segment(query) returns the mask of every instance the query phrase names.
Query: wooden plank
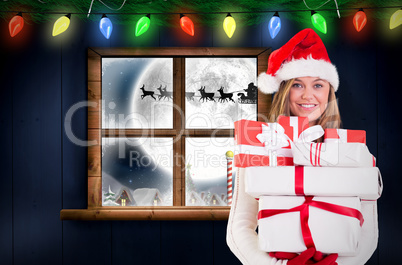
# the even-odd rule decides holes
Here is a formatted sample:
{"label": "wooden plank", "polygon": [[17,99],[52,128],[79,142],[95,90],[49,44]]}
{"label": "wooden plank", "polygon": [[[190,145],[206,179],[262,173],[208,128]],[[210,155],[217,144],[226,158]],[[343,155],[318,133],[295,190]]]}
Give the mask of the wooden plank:
{"label": "wooden plank", "polygon": [[101,80],[101,57],[94,49],[88,48],[87,56],[88,72],[88,82],[100,82]]}
{"label": "wooden plank", "polygon": [[[63,117],[65,117],[67,112],[78,103],[87,103],[87,100],[93,99],[95,95],[99,95],[99,91],[93,94],[88,94],[88,80],[92,86],[100,82],[100,75],[96,77],[92,74],[88,72],[88,64],[91,65],[97,60],[98,55],[87,48],[92,45],[97,45],[99,38],[94,35],[90,29],[89,24],[76,21],[75,36],[87,36],[84,38],[78,38],[72,37],[62,48],[62,99]],[[63,159],[63,208],[87,208],[88,190],[88,179],[87,175],[88,169],[88,151],[87,146],[82,146],[75,143],[69,139],[64,132],[62,153]],[[88,120],[92,120],[88,116],[88,110],[91,108],[83,107],[74,113],[71,122],[71,127],[75,137],[84,141],[88,140]],[[93,57],[93,61],[88,61],[88,53]],[[94,67],[99,74],[100,64],[99,67]],[[89,32],[85,33],[86,29]]]}
{"label": "wooden plank", "polygon": [[177,133],[178,133],[185,128],[185,119],[184,115],[185,109],[185,84],[184,80],[185,74],[185,58],[173,58],[173,84],[174,94],[173,101],[174,105],[173,116],[173,126]]}
{"label": "wooden plank", "polygon": [[[400,220],[401,214],[399,210],[402,199],[400,195],[401,180],[399,173],[399,166],[401,157],[402,143],[399,139],[401,135],[402,126],[399,115],[400,111],[402,91],[399,82],[401,74],[401,67],[395,62],[401,62],[402,58],[402,54],[400,48],[402,44],[401,33],[401,27],[399,31],[392,33],[397,35],[386,35],[389,39],[386,42],[378,43],[372,52],[376,54],[376,59],[377,79],[375,85],[377,89],[377,96],[371,95],[377,99],[378,109],[377,116],[378,114],[378,142],[377,165],[380,169],[383,177],[385,187],[382,196],[378,201],[379,219],[379,227],[378,264],[394,264],[399,263],[400,255],[400,247],[398,241],[402,234],[400,226]],[[395,37],[390,40],[391,36]]]}
{"label": "wooden plank", "polygon": [[92,129],[100,129],[101,127],[102,119],[101,115],[102,107],[102,99],[101,82],[97,81],[88,81],[88,128]]}
{"label": "wooden plank", "polygon": [[181,137],[180,142],[181,151],[180,160],[181,162],[179,175],[177,177],[178,181],[180,178],[180,186],[176,186],[180,188],[181,204],[179,205],[184,206],[186,205],[186,176],[185,178],[186,173],[186,169],[187,165],[186,160],[186,137]]}
{"label": "wooden plank", "polygon": [[[267,50],[266,48],[240,47],[236,47],[232,48],[228,47],[207,47],[203,48],[199,47],[163,47],[153,48],[149,47],[145,48],[130,47],[118,48],[112,48],[94,47],[89,49],[91,49],[95,51],[102,56],[109,57],[140,56],[183,56],[188,57],[211,56],[231,56],[229,57],[237,56],[241,57],[248,56],[256,56],[261,53]],[[96,59],[91,59],[91,66],[96,66]],[[94,75],[94,79],[90,79],[90,81],[99,81],[98,75]],[[88,66],[90,63],[90,61],[88,61]]]}
{"label": "wooden plank", "polygon": [[14,74],[21,73],[15,69],[19,65],[15,63],[15,56],[17,56],[20,51],[10,43],[9,44],[2,41],[0,44],[0,54],[2,66],[2,76],[7,77],[2,80],[3,84],[0,88],[0,139],[5,139],[0,154],[0,166],[1,170],[0,185],[3,197],[8,199],[3,201],[0,206],[0,211],[2,214],[2,219],[0,227],[0,255],[2,264],[9,265],[13,264],[13,185],[13,103],[14,97],[18,97],[18,88],[15,87],[14,80],[19,77]]}
{"label": "wooden plank", "polygon": [[[376,64],[376,55],[373,51],[375,45],[366,45],[364,48],[357,45],[351,45],[340,50],[336,47],[333,49],[328,49],[329,54],[337,54],[337,61],[342,62],[344,60],[349,62],[338,66],[337,68],[341,81],[339,90],[336,92],[337,100],[341,115],[343,128],[352,129],[366,130],[367,140],[367,145],[371,153],[377,157],[377,92],[374,84],[377,82],[376,72],[378,67]],[[362,64],[364,67],[364,71],[361,71]],[[358,58],[351,61],[350,58]]]}
{"label": "wooden plank", "polygon": [[[257,109],[258,115],[257,120],[260,121],[266,122],[270,121],[268,114],[270,110],[272,101],[272,95],[262,93],[259,89],[258,91],[258,102]],[[263,72],[266,72],[268,67],[268,59],[271,52],[271,49],[269,49],[258,55],[257,69],[257,73],[259,74]]]}
{"label": "wooden plank", "polygon": [[105,137],[151,137],[174,136],[178,134],[180,130],[168,129],[102,129],[102,136]]}
{"label": "wooden plank", "polygon": [[180,135],[184,129],[184,117],[183,112],[185,107],[183,103],[185,99],[184,94],[184,89],[185,89],[183,80],[184,76],[184,58],[173,58],[173,85],[174,97],[173,99],[175,107],[173,111],[173,124],[176,134],[178,133],[179,135],[175,135],[173,139],[174,145],[173,149],[174,153],[173,174],[173,206],[182,206],[186,203],[183,195],[185,191],[183,188],[184,184],[183,175],[183,170],[182,170],[185,166],[183,144],[184,138]]}
{"label": "wooden plank", "polygon": [[213,229],[212,222],[208,221],[195,221],[191,222],[175,221],[170,222],[163,222],[161,225],[161,236],[160,241],[162,246],[161,251],[161,261],[167,261],[166,264],[188,264],[189,262],[193,265],[213,264]]}
{"label": "wooden plank", "polygon": [[102,144],[100,135],[100,131],[95,129],[89,129],[88,132],[88,143],[94,142],[94,144],[89,146],[88,147],[88,176],[99,177],[101,177],[101,166],[102,162],[101,153],[101,146]]}
{"label": "wooden plank", "polygon": [[234,137],[234,129],[196,129],[198,130],[190,129],[186,129],[182,130],[180,134],[180,130],[164,129],[143,129],[145,130],[139,129],[102,129],[102,136],[105,137],[150,137],[175,136],[179,137],[180,135],[189,137],[198,137],[196,136],[203,137],[207,136],[220,137]]}
{"label": "wooden plank", "polygon": [[96,176],[98,177],[88,177],[88,208],[95,207],[101,207],[102,205],[102,180],[101,176]]}
{"label": "wooden plank", "polygon": [[[85,265],[89,264],[106,265],[111,265],[111,222],[101,222],[65,221],[63,224],[63,263],[57,263],[60,264],[66,264]],[[127,248],[126,251],[130,251]]]}
{"label": "wooden plank", "polygon": [[[70,30],[75,34],[63,42],[62,52],[63,64],[62,68],[63,92],[63,115],[72,106],[79,102],[85,102],[88,98],[88,81],[100,82],[100,60],[88,61],[88,47],[95,46],[103,44],[105,39],[99,31],[92,30],[99,27],[99,22],[96,22],[75,20],[70,26],[75,26]],[[63,221],[63,261],[54,264],[71,264],[82,265],[86,264],[111,265],[111,224],[108,222],[97,222]],[[88,147],[76,145],[63,135],[63,208],[71,209],[78,208],[88,208]],[[81,139],[88,139],[91,135],[88,131],[88,113],[87,108],[82,108],[73,117],[72,124],[75,135]],[[96,68],[97,77],[88,72],[88,64],[97,63]]]}
{"label": "wooden plank", "polygon": [[[175,27],[167,26],[161,26],[159,34],[159,46],[162,47],[213,47],[213,36],[211,33],[211,28],[200,25],[203,23],[197,23],[197,20],[193,19],[209,19],[206,17],[202,17],[202,15],[197,15],[196,18],[192,15],[190,16],[196,26],[195,28],[195,32],[194,36],[191,36],[182,30]],[[174,24],[179,23],[179,16],[171,16],[170,18]]]}
{"label": "wooden plank", "polygon": [[180,206],[184,205],[183,196],[184,191],[183,188],[183,181],[182,177],[183,173],[182,168],[184,168],[185,167],[183,159],[184,157],[182,147],[183,137],[179,140],[174,142],[173,145],[173,155],[174,153],[173,160],[173,206]]}
{"label": "wooden plank", "polygon": [[[152,24],[146,32],[140,36],[135,36],[134,32],[135,28],[133,26],[131,22],[126,24],[120,23],[118,27],[113,27],[113,37],[106,41],[104,37],[104,45],[100,45],[103,47],[159,47],[159,29],[160,27],[155,20],[167,18],[164,16],[152,16],[151,18]],[[130,16],[135,20],[139,20],[141,16],[132,15],[134,16]]]}
{"label": "wooden plank", "polygon": [[174,206],[172,207],[124,207],[124,209],[120,209],[117,207],[101,207],[86,209],[64,209],[60,211],[60,220],[227,220],[229,215],[230,208],[221,206],[219,207],[196,207]]}
{"label": "wooden plank", "polygon": [[[77,38],[73,37],[69,39],[67,44],[62,47],[62,64],[63,117],[71,107],[78,103],[86,102],[100,97],[100,82],[101,78],[100,63],[100,56],[87,47],[99,45],[103,42],[104,37],[100,34],[91,30],[92,26],[98,27],[95,22],[78,22],[74,24],[77,36],[86,36],[83,38]],[[88,150],[87,146],[78,145],[71,141],[63,133],[63,208],[87,208],[88,192]],[[85,141],[92,136],[88,131],[88,120],[92,120],[88,115],[88,110],[91,108],[81,107],[74,115],[71,122],[73,131],[76,137]],[[97,74],[95,76],[88,71],[88,65],[96,64],[95,68]],[[94,61],[88,60],[88,53]],[[91,89],[92,93],[88,93],[88,87]],[[94,174],[99,175],[95,170]]]}
{"label": "wooden plank", "polygon": [[134,261],[135,264],[166,264],[166,261],[161,263],[160,256],[161,247],[160,244],[160,222],[156,221],[143,221],[139,222],[131,221],[114,221],[112,224],[112,246],[111,250],[112,254],[112,264],[125,264],[129,261]]}
{"label": "wooden plank", "polygon": [[234,137],[234,129],[199,129],[195,130],[185,130],[184,136],[194,137]]}
{"label": "wooden plank", "polygon": [[[266,24],[262,24],[258,25],[240,25],[236,27],[236,30],[230,39],[224,32],[223,28],[219,27],[214,27],[213,38],[213,46],[224,47],[265,47],[262,44],[262,38],[261,29],[264,25],[267,28]],[[244,14],[236,14],[236,21],[241,16]],[[269,37],[269,34],[265,35]]]}
{"label": "wooden plank", "polygon": [[231,251],[227,245],[226,241],[226,237],[227,221],[216,221],[214,222],[213,223],[213,254],[214,254],[213,259],[213,264],[222,264],[241,265],[241,263],[237,258]]}
{"label": "wooden plank", "polygon": [[[13,99],[13,152],[9,155],[13,155],[13,197],[7,199],[13,201],[13,215],[14,257],[13,264],[60,264],[62,260],[62,228],[57,214],[62,205],[61,182],[62,161],[61,154],[62,117],[61,112],[61,63],[60,42],[55,40],[55,47],[51,48],[45,44],[40,36],[47,28],[43,25],[35,25],[35,28],[27,28],[32,34],[28,45],[17,53],[8,67],[13,71],[18,74],[9,88],[15,91],[16,95]],[[46,255],[43,250],[47,250]]]}

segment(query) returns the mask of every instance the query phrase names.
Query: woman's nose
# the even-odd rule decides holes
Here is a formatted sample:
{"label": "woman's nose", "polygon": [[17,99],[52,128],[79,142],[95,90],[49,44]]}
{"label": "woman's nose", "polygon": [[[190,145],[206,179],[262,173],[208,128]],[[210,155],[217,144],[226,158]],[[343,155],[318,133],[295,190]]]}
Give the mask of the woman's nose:
{"label": "woman's nose", "polygon": [[306,87],[303,92],[302,97],[302,99],[312,99],[313,97],[313,89],[309,87]]}

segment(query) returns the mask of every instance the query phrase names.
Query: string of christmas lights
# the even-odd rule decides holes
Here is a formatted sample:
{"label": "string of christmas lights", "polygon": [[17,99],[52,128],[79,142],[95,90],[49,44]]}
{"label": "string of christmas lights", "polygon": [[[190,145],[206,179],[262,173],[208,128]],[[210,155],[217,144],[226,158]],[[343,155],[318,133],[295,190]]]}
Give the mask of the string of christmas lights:
{"label": "string of christmas lights", "polygon": [[[227,14],[223,22],[223,28],[228,37],[231,38],[235,32],[236,28],[235,18],[231,14],[241,14],[270,13],[275,12],[268,24],[269,32],[272,39],[276,37],[281,28],[281,21],[278,13],[311,12],[311,23],[316,29],[325,34],[327,33],[327,23],[325,19],[319,12],[326,11],[337,11],[339,16],[339,10],[355,10],[358,8],[337,8],[335,9],[321,9],[317,11],[309,9],[274,11],[258,11],[248,12],[244,11],[224,12],[199,12],[177,13],[170,12],[162,13],[152,13],[144,14],[137,22],[135,28],[135,36],[139,36],[145,33],[150,27],[152,15],[180,15],[179,21],[180,26],[184,32],[192,36],[196,35],[193,21],[186,15],[219,14]],[[10,36],[14,37],[23,29],[24,23],[23,14],[65,14],[56,20],[53,27],[52,35],[56,36],[66,31],[70,24],[71,16],[83,14],[102,15],[99,24],[99,29],[105,38],[109,39],[113,30],[113,26],[112,21],[106,16],[123,15],[142,15],[138,13],[121,12],[111,13],[91,13],[89,9],[89,13],[75,12],[66,13],[60,12],[48,12],[0,11],[0,13],[17,13],[9,22],[9,28]],[[389,26],[391,30],[402,24],[402,6],[386,6],[384,7],[371,7],[359,8],[353,18],[353,24],[357,32],[361,31],[367,23],[367,17],[364,10],[373,9],[380,9],[389,8],[398,9],[391,16]]]}

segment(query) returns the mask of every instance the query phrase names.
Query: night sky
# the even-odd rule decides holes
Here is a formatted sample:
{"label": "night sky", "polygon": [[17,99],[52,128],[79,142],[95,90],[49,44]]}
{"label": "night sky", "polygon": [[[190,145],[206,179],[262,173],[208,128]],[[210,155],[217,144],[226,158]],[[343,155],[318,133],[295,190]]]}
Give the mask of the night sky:
{"label": "night sky", "polygon": [[115,114],[128,114],[131,110],[131,106],[130,102],[134,88],[135,80],[139,78],[144,70],[152,60],[145,58],[102,58],[102,99],[105,100],[105,105],[108,106],[109,102],[114,102],[116,105],[114,109],[106,108],[106,116],[108,113]]}
{"label": "night sky", "polygon": [[133,191],[139,188],[156,188],[163,194],[172,189],[173,182],[172,173],[157,165],[146,153],[135,138],[129,138],[128,140],[122,139],[116,139],[115,143],[105,144],[102,149],[102,171],[103,190],[104,192],[108,191],[109,184],[111,187],[113,192],[116,193],[120,190],[119,184],[129,188]]}
{"label": "night sky", "polygon": [[[160,122],[162,127],[166,125],[165,121],[174,118],[169,116],[168,111],[172,109],[171,100],[166,99],[158,100],[160,92],[155,89],[160,85],[166,86],[168,91],[172,91],[172,59],[150,58],[102,58],[102,98],[104,102],[102,114],[102,128],[118,128],[110,117],[116,117],[115,123],[120,115],[129,116],[133,111],[141,114],[148,120],[155,119],[155,123]],[[132,191],[141,188],[157,188],[165,200],[171,200],[173,184],[173,160],[172,156],[173,144],[168,147],[157,147],[153,148],[148,144],[142,145],[134,138],[125,139],[109,138],[103,138],[102,149],[102,189],[104,195],[111,188],[113,193],[118,193],[123,185]],[[192,171],[194,177],[193,182],[197,192],[225,193],[227,187],[226,166],[222,165],[218,168],[200,168],[201,172],[194,167]],[[232,114],[241,112],[240,107],[251,107],[246,114],[257,112],[255,106],[242,106],[232,103],[207,102],[198,106],[198,109],[205,109],[205,105],[210,105],[211,109],[215,109]],[[204,150],[206,156],[217,155],[223,156],[227,150],[233,150],[232,146],[224,147],[218,151],[216,146],[210,144]],[[150,97],[140,98],[138,82],[146,81],[145,90],[154,90],[157,100]],[[159,165],[148,154],[169,156],[170,161],[168,166]],[[145,116],[146,108],[154,103],[155,116]],[[240,87],[247,88],[250,78],[241,78],[239,73],[237,77],[244,82]],[[226,75],[215,77],[222,80],[230,79],[234,80],[234,76]],[[249,76],[253,75],[255,65],[252,64],[251,70],[246,71]],[[235,112],[232,107],[240,109]],[[129,126],[121,128],[138,128]],[[130,153],[134,160],[130,159]],[[233,120],[238,119],[233,116]],[[194,104],[195,100],[190,102]],[[139,161],[144,163],[135,163]]]}

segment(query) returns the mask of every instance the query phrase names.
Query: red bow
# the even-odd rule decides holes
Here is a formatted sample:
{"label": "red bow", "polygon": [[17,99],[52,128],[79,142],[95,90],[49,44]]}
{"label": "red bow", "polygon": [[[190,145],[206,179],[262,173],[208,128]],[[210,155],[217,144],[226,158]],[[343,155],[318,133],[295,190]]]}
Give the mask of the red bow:
{"label": "red bow", "polygon": [[362,216],[361,212],[353,208],[333,204],[319,201],[314,201],[312,196],[305,196],[305,200],[303,204],[290,209],[266,209],[259,211],[258,215],[258,219],[270,217],[279,214],[294,212],[300,212],[300,216],[301,228],[304,242],[307,248],[314,247],[315,249],[315,246],[310,229],[308,224],[309,214],[309,208],[310,206],[322,209],[331,212],[355,218],[360,221],[360,226],[362,226],[364,221],[363,214]]}

